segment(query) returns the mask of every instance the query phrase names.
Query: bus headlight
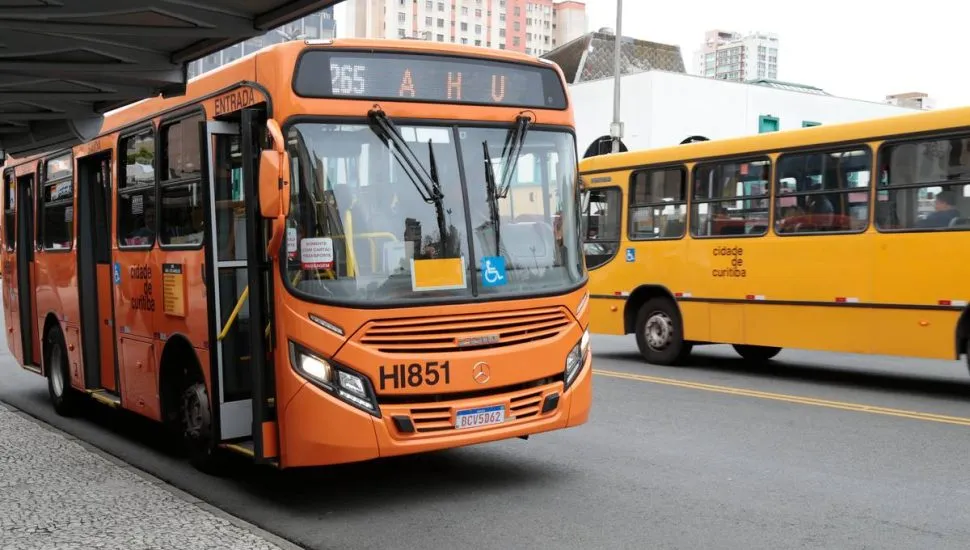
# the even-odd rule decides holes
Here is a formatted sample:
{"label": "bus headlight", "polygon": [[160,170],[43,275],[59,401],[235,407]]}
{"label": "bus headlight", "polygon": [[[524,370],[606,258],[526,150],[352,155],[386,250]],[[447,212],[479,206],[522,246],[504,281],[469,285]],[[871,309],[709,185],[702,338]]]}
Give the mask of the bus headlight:
{"label": "bus headlight", "polygon": [[565,364],[564,375],[564,389],[568,389],[581,370],[590,352],[590,338],[589,331],[587,328],[584,332],[580,340],[574,347],[567,356]]}
{"label": "bus headlight", "polygon": [[376,397],[368,380],[360,374],[317,355],[300,345],[290,341],[289,346],[290,360],[293,367],[305,378],[324,390],[345,402],[373,415],[380,417],[379,409],[376,403]]}

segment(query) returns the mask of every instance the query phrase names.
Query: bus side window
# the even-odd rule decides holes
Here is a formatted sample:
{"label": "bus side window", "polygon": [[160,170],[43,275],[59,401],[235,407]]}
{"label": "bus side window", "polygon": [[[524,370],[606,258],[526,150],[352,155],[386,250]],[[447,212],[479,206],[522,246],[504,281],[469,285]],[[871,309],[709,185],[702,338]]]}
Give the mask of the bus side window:
{"label": "bus side window", "polygon": [[155,141],[154,130],[150,128],[123,139],[118,153],[126,155],[119,159],[120,176],[118,180],[118,244],[120,248],[150,247],[154,244],[157,227],[155,212]]}
{"label": "bus side window", "polygon": [[709,237],[760,236],[766,234],[767,229],[769,205],[767,184],[770,180],[771,161],[764,157],[757,159],[728,161],[698,165],[694,170],[694,194],[690,219],[691,235],[695,237]]}
{"label": "bus side window", "polygon": [[636,172],[631,176],[631,183],[629,211],[629,236],[630,240],[673,239],[684,236],[687,213],[687,167],[678,166],[668,168],[644,170]]}
{"label": "bus side window", "polygon": [[967,152],[970,147],[970,135],[954,138],[929,139],[887,145],[880,152],[879,165],[885,167],[885,181],[881,182],[877,206],[879,214],[877,218],[878,228],[884,231],[942,231],[967,230],[970,226],[970,158]]}
{"label": "bus side window", "polygon": [[73,199],[74,194],[73,169],[73,156],[69,153],[46,161],[44,165],[39,229],[41,233],[38,238],[42,242],[44,250],[62,250],[71,248],[74,232]]}
{"label": "bus side window", "polygon": [[618,251],[620,242],[621,198],[620,189],[615,187],[610,188],[590,189],[586,191],[584,199],[585,207],[583,214],[585,231],[583,244],[587,267],[591,269],[602,265],[610,261]]}
{"label": "bus side window", "polygon": [[[201,160],[199,126],[201,116],[197,115],[161,127],[162,138],[160,178],[161,212],[159,239],[161,245],[196,245],[202,243],[204,222],[203,199],[201,185]],[[235,230],[234,224],[229,230]]]}
{"label": "bus side window", "polygon": [[784,154],[779,159],[776,173],[775,228],[778,234],[833,233],[863,231],[868,225],[871,172],[871,155],[867,147],[828,151]]}

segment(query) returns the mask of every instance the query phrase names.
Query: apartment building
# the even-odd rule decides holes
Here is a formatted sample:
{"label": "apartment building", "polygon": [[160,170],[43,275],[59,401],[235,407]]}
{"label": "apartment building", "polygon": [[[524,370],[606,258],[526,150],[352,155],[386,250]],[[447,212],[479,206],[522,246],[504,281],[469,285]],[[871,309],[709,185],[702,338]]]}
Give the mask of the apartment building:
{"label": "apartment building", "polygon": [[711,78],[741,82],[760,79],[774,80],[778,78],[778,52],[779,40],[777,35],[772,33],[754,32],[744,35],[734,31],[712,30],[706,33],[704,42],[700,49],[695,52],[695,74]]}
{"label": "apartment building", "polygon": [[586,33],[588,22],[584,1],[570,0],[349,0],[342,9],[342,24],[347,36],[365,38],[408,38],[512,50],[538,56]]}

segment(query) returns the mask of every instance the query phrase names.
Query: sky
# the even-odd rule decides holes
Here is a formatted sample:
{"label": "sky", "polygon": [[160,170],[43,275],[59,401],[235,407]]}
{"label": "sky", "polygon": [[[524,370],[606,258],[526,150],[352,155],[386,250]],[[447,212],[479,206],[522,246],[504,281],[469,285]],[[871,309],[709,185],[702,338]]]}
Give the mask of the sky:
{"label": "sky", "polygon": [[[773,0],[623,0],[622,35],[680,46],[688,72],[693,73],[694,53],[702,44],[705,31],[716,29],[746,33],[750,31],[774,32],[779,36],[778,79],[822,88],[833,95],[882,102],[888,94],[916,91],[928,93],[940,108],[970,105],[970,70],[958,70],[970,49],[969,41],[970,3],[957,0],[924,0],[917,2],[880,2],[873,0],[814,0],[810,2]],[[616,0],[586,0],[589,30],[616,26]]]}

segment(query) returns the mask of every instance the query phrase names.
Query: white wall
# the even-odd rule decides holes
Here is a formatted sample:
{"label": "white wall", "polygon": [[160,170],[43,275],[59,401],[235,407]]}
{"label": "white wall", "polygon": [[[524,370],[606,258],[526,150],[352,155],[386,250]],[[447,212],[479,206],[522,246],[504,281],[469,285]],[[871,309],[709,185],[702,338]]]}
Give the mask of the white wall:
{"label": "white wall", "polygon": [[[675,145],[690,135],[702,135],[710,139],[717,139],[757,134],[759,130],[759,115],[778,117],[781,130],[801,128],[803,120],[825,124],[877,118],[915,112],[914,110],[885,104],[773,88],[765,86],[723,81],[678,73],[658,71],[623,76],[621,94],[621,119],[625,124],[624,143],[632,150]],[[613,78],[570,85],[577,126],[577,145],[581,156],[595,139],[608,134],[613,111]]]}

